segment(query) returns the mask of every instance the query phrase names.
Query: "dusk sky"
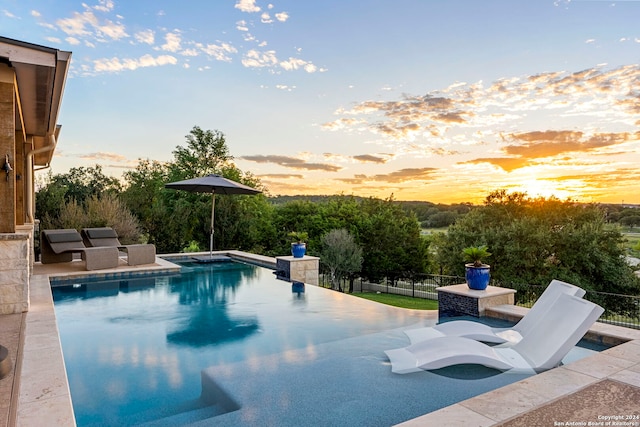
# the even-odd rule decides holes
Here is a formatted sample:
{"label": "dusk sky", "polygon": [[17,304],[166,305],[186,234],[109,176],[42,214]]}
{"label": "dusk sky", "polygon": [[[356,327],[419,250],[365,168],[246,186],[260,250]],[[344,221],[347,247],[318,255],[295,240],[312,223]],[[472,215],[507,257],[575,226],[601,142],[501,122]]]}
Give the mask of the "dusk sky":
{"label": "dusk sky", "polygon": [[640,203],[640,1],[388,0],[294,0],[136,1],[7,0],[0,3],[0,35],[73,53],[59,121],[63,128],[51,171],[62,174],[72,167],[102,165],[105,172],[118,178],[142,159],[167,161],[194,126],[223,132],[238,167],[259,177],[271,195],[320,194],[347,194],[444,203],[481,202],[490,191],[500,188],[585,202]]}

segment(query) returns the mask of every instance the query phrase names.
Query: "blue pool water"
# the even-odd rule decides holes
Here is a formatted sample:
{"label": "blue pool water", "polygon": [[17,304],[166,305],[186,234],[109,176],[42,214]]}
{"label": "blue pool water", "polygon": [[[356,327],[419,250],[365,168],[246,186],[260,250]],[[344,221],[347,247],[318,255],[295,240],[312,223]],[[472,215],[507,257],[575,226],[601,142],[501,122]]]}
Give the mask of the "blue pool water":
{"label": "blue pool water", "polygon": [[236,262],[212,264],[183,264],[183,274],[52,285],[56,313],[77,423],[81,426],[168,425],[308,425],[389,426],[521,379],[526,375],[504,374],[478,366],[465,366],[437,371],[402,375],[393,374],[383,350],[409,345],[402,329],[433,324],[437,320],[428,312],[398,309],[307,284],[303,289],[275,278],[271,270]]}

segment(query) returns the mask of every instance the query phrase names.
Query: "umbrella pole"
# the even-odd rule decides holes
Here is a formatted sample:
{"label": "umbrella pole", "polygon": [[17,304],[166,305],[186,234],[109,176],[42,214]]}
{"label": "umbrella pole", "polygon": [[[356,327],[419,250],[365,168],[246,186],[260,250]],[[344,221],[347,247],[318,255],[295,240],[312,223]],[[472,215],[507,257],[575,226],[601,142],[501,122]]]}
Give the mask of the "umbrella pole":
{"label": "umbrella pole", "polygon": [[215,190],[212,190],[212,203],[211,220],[210,241],[210,259],[212,259],[213,244],[214,236],[214,222],[215,202]]}

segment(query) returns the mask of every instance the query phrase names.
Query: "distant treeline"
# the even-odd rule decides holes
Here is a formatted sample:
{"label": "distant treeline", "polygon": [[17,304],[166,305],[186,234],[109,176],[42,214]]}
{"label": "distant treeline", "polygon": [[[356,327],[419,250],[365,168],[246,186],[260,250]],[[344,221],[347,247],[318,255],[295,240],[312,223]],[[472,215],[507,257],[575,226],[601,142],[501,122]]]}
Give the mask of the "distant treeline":
{"label": "distant treeline", "polygon": [[[454,224],[459,217],[466,214],[471,210],[480,206],[470,203],[438,204],[427,201],[396,201],[405,210],[415,214],[422,228],[444,228]],[[617,223],[626,227],[640,227],[640,205],[633,206],[618,204],[600,204],[600,206],[605,212],[606,223]],[[307,201],[317,203],[325,202],[336,196],[326,195],[297,195],[293,196],[281,196],[269,197],[268,200],[275,205],[285,204],[292,201]],[[352,196],[357,200],[363,198],[356,196]]]}

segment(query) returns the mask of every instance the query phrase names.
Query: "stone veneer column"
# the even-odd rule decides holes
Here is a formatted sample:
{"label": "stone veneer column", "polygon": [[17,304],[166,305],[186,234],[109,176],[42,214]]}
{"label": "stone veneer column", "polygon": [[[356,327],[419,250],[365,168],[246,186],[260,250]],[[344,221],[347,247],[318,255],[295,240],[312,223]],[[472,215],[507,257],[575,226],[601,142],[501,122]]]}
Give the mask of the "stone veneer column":
{"label": "stone veneer column", "polygon": [[305,256],[301,258],[295,258],[292,256],[284,256],[276,257],[276,271],[282,274],[277,275],[286,279],[292,282],[295,281],[301,282],[312,285],[319,285],[319,257]]}
{"label": "stone veneer column", "polygon": [[486,308],[498,305],[509,304],[514,305],[514,300],[515,290],[511,289],[492,286],[488,286],[485,290],[471,290],[466,284],[448,286],[435,288],[438,294],[438,305],[439,317],[449,317],[467,315],[478,317],[483,316]]}
{"label": "stone veneer column", "polygon": [[29,234],[14,233],[0,233],[0,314],[14,314],[28,311],[29,305],[29,268],[31,256],[29,248],[29,244],[30,238]]}
{"label": "stone veneer column", "polygon": [[[14,76],[13,70],[4,64],[0,64],[0,168],[4,165],[7,154],[11,164],[15,164],[15,99]],[[8,176],[0,169],[0,233],[15,233],[16,215],[15,174],[12,170]]]}

